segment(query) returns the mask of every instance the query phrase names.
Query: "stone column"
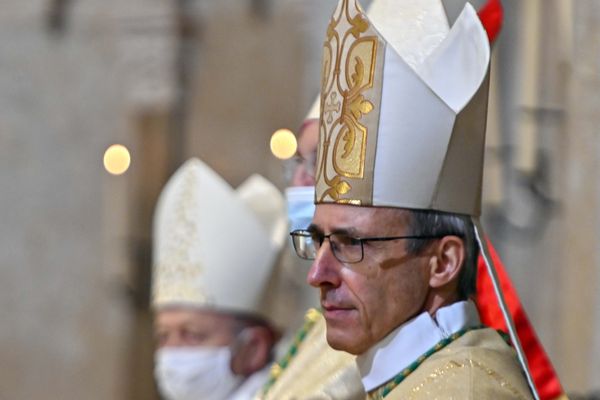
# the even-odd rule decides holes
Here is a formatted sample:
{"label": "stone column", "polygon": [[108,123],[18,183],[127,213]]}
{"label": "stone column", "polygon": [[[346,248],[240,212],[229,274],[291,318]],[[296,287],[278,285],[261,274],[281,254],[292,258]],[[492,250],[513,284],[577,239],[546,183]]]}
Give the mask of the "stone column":
{"label": "stone column", "polygon": [[561,286],[555,294],[561,302],[559,331],[561,339],[559,364],[563,379],[570,389],[579,392],[600,388],[597,377],[600,364],[600,174],[600,2],[593,0],[575,0],[573,4],[574,32],[568,103],[567,141],[564,149],[566,164],[564,184],[565,226],[561,241],[564,247],[564,256],[562,260]]}

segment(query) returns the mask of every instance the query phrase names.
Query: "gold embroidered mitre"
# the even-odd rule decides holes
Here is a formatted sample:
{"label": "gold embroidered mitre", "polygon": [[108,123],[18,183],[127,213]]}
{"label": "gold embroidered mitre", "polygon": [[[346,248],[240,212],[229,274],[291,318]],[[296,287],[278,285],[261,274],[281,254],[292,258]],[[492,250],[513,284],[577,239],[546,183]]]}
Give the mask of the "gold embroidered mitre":
{"label": "gold embroidered mitre", "polygon": [[152,303],[154,307],[177,305],[187,305],[212,308],[218,310],[262,315],[261,304],[264,290],[276,260],[277,255],[285,240],[286,221],[284,200],[278,190],[264,178],[256,175],[249,178],[236,192],[221,177],[198,159],[191,159],[176,172],[164,188],[158,202],[154,218],[153,275]]}
{"label": "gold embroidered mitre", "polygon": [[437,210],[479,216],[480,211],[487,104],[489,59],[490,53],[488,39],[474,9],[468,3],[450,30],[438,41],[434,35],[417,44],[424,49],[414,57],[407,57],[405,47],[424,35],[407,40],[406,36],[395,34],[400,18],[393,18],[394,7],[389,8],[390,17],[379,23],[365,14],[356,0],[340,0],[328,27],[324,46],[320,103],[320,136],[317,166],[316,203],[333,203]]}

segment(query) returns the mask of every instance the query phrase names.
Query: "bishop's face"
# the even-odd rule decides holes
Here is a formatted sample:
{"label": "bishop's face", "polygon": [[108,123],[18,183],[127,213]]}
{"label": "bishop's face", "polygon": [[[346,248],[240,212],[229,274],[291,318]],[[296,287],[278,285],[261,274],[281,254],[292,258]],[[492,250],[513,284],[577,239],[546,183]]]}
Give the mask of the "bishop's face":
{"label": "bishop's face", "polygon": [[[325,240],[319,250],[306,279],[311,285],[320,289],[322,306],[327,327],[327,340],[333,348],[355,354],[362,354],[401,324],[422,311],[429,289],[429,260],[427,255],[409,255],[405,248],[406,239],[381,242],[364,242],[364,260],[353,264],[340,262],[333,254],[329,240]],[[407,235],[407,213],[397,209],[374,208],[332,204],[319,204],[316,208],[311,229],[324,234],[344,232],[353,237],[383,237]]]}

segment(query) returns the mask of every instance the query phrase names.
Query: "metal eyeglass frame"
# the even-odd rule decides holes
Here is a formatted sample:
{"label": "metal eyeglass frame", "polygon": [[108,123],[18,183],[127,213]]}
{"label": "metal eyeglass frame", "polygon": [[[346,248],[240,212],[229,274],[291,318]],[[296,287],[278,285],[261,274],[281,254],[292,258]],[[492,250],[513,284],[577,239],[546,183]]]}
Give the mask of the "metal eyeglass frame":
{"label": "metal eyeglass frame", "polygon": [[[326,235],[320,235],[319,240],[319,247],[321,247],[325,239],[329,239],[332,253],[337,260],[343,263],[353,264],[361,262],[364,258],[364,242],[378,241],[379,242],[406,239],[440,239],[451,234],[429,235],[421,236],[413,235],[382,237],[353,237],[343,233],[331,233]],[[333,245],[330,238],[333,236],[343,236],[353,241],[357,241],[360,245],[361,250],[359,259],[350,261],[342,259],[338,256],[334,240]],[[303,256],[298,249],[296,240],[299,238],[308,238],[313,239],[316,233],[316,232],[303,229],[291,231],[290,233],[296,254],[301,258],[309,260],[314,260],[318,251],[314,245],[316,251],[314,256]]]}

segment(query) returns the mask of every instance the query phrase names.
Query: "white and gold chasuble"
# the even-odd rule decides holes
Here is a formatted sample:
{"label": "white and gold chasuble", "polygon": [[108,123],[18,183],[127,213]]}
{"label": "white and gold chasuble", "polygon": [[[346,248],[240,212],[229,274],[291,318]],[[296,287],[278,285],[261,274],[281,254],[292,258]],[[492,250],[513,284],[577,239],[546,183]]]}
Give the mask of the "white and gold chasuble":
{"label": "white and gold chasuble", "polygon": [[[369,394],[368,399],[516,399],[530,399],[531,395],[513,350],[496,331],[489,329],[468,329],[480,327],[480,321],[475,304],[470,301],[461,301],[439,309],[433,317],[425,312],[402,325],[365,353],[357,357],[357,362],[364,386]],[[460,331],[467,332],[440,350],[436,350],[440,342],[447,340]],[[391,383],[395,377],[402,374],[407,375],[397,386]],[[411,366],[426,353],[426,358],[411,372]]]}

